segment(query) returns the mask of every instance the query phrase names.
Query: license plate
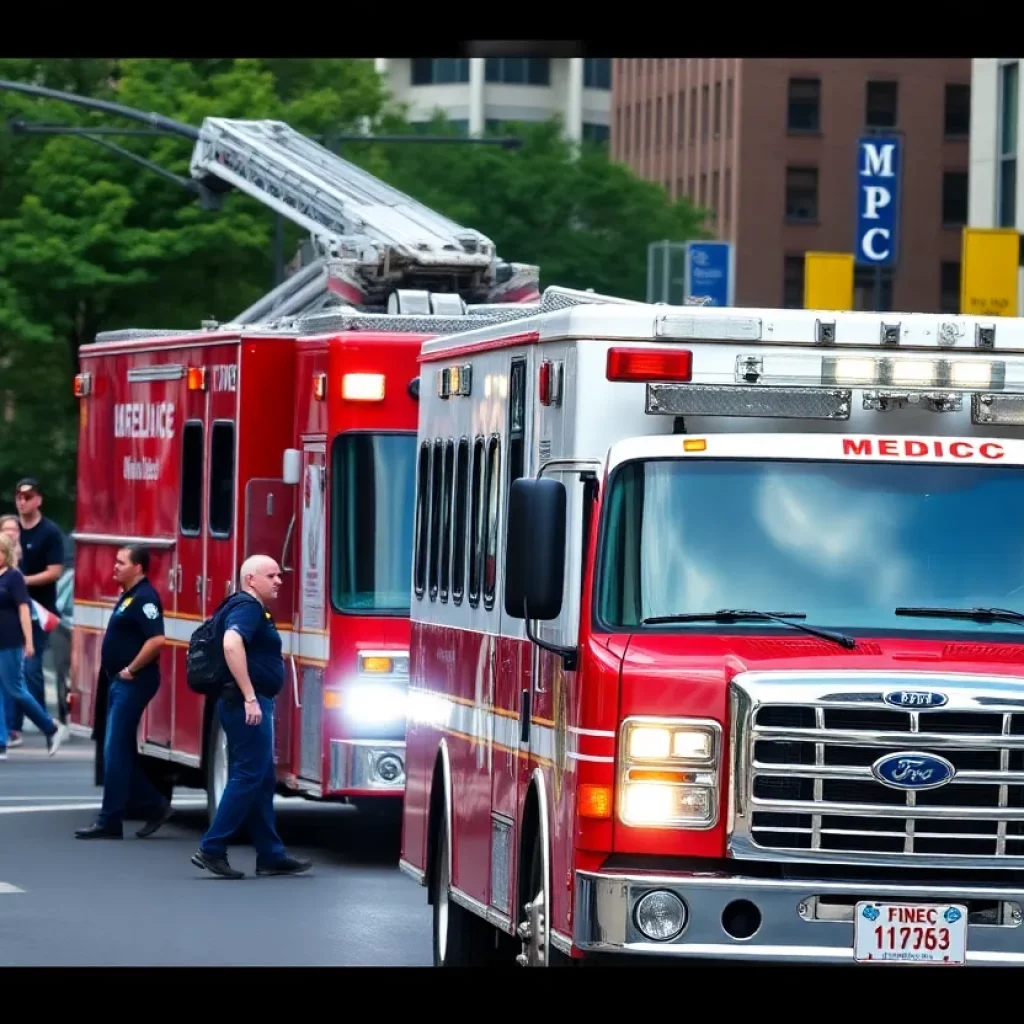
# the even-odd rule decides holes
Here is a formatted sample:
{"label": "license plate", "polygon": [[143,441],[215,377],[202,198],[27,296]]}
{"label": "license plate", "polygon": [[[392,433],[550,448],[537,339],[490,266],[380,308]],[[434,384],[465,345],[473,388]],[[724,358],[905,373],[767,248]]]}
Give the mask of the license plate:
{"label": "license plate", "polygon": [[960,905],[930,905],[863,902],[856,905],[854,935],[854,957],[857,962],[874,963],[931,963],[943,965],[964,965],[966,961],[967,931],[967,907]]}

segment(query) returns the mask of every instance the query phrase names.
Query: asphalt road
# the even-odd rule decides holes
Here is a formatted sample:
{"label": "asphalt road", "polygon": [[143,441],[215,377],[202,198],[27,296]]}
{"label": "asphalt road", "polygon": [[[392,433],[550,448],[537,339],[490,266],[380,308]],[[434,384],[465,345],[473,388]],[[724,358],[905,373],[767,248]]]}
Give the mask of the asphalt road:
{"label": "asphalt road", "polygon": [[42,735],[26,727],[24,747],[10,750],[7,762],[0,762],[0,966],[428,966],[431,961],[430,911],[423,890],[401,874],[397,866],[399,840],[395,829],[368,821],[347,808],[279,797],[278,828],[291,852],[314,859],[314,869],[304,876],[255,878],[255,852],[248,846],[231,846],[228,857],[249,877],[239,881],[217,878],[189,863],[205,825],[204,794],[182,788],[175,796],[176,815],[160,832],[146,840],[134,839],[135,823],[126,823],[124,841],[79,841],[73,830],[92,821],[102,792],[92,784],[92,742],[72,737],[53,759],[46,756]]}

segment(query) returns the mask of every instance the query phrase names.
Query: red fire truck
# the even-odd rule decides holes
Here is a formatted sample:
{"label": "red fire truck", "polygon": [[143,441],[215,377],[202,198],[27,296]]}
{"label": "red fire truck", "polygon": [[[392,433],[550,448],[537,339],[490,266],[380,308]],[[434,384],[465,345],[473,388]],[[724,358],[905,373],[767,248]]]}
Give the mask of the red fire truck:
{"label": "red fire truck", "polygon": [[354,798],[402,793],[409,559],[416,413],[416,357],[424,335],[358,331],[304,338],[253,329],[101,341],[84,347],[76,387],[81,403],[73,656],[74,723],[91,728],[101,639],[116,595],[111,573],[116,548],[130,542],[147,543],[153,554],[151,577],[164,601],[168,644],[161,657],[163,685],[145,715],[140,732],[140,752],[163,762],[179,782],[208,789],[211,814],[226,783],[226,745],[210,703],[187,688],[184,654],[192,631],[236,587],[240,563],[251,553],[269,553],[282,564],[285,581],[274,610],[285,644],[290,679],[276,709],[275,754],[281,779],[311,797]]}
{"label": "red fire truck", "polygon": [[950,315],[624,306],[573,309],[428,341],[423,348],[402,869],[424,886],[434,909],[434,957],[440,966],[518,961],[530,965],[689,957],[810,963],[1024,964],[1024,659],[1024,542],[1017,499],[1024,496],[1024,321]]}

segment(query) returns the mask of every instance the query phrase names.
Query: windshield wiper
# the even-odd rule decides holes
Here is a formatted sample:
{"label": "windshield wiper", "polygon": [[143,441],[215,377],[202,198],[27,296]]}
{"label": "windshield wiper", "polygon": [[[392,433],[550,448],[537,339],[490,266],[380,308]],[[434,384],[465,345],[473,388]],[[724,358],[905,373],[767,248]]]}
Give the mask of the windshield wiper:
{"label": "windshield wiper", "polygon": [[954,618],[969,619],[980,622],[991,621],[998,621],[1011,622],[1024,625],[1024,613],[1012,609],[990,608],[953,608],[931,607],[897,607],[894,611],[896,615],[920,617]]}
{"label": "windshield wiper", "polygon": [[775,621],[803,631],[820,638],[830,640],[852,650],[856,645],[856,640],[846,635],[825,630],[788,620],[807,617],[804,613],[790,612],[768,612],[752,610],[720,609],[714,612],[698,613],[685,613],[647,618],[643,620],[642,625],[665,624],[710,621],[727,622],[745,619]]}

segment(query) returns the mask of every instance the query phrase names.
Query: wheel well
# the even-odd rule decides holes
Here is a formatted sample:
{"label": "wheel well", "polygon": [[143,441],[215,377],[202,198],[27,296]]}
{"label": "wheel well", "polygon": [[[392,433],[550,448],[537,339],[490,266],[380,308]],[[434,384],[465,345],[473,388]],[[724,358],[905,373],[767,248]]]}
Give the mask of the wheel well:
{"label": "wheel well", "polygon": [[426,847],[426,866],[428,905],[433,905],[436,897],[435,886],[435,870],[437,853],[439,845],[445,805],[443,755],[439,752],[435,762],[431,784]]}
{"label": "wheel well", "polygon": [[528,892],[530,881],[530,867],[534,845],[538,841],[540,826],[539,805],[536,785],[531,782],[522,811],[521,840],[517,865],[517,880],[516,891],[518,895],[513,916],[515,922],[519,924],[523,906],[534,895]]}

